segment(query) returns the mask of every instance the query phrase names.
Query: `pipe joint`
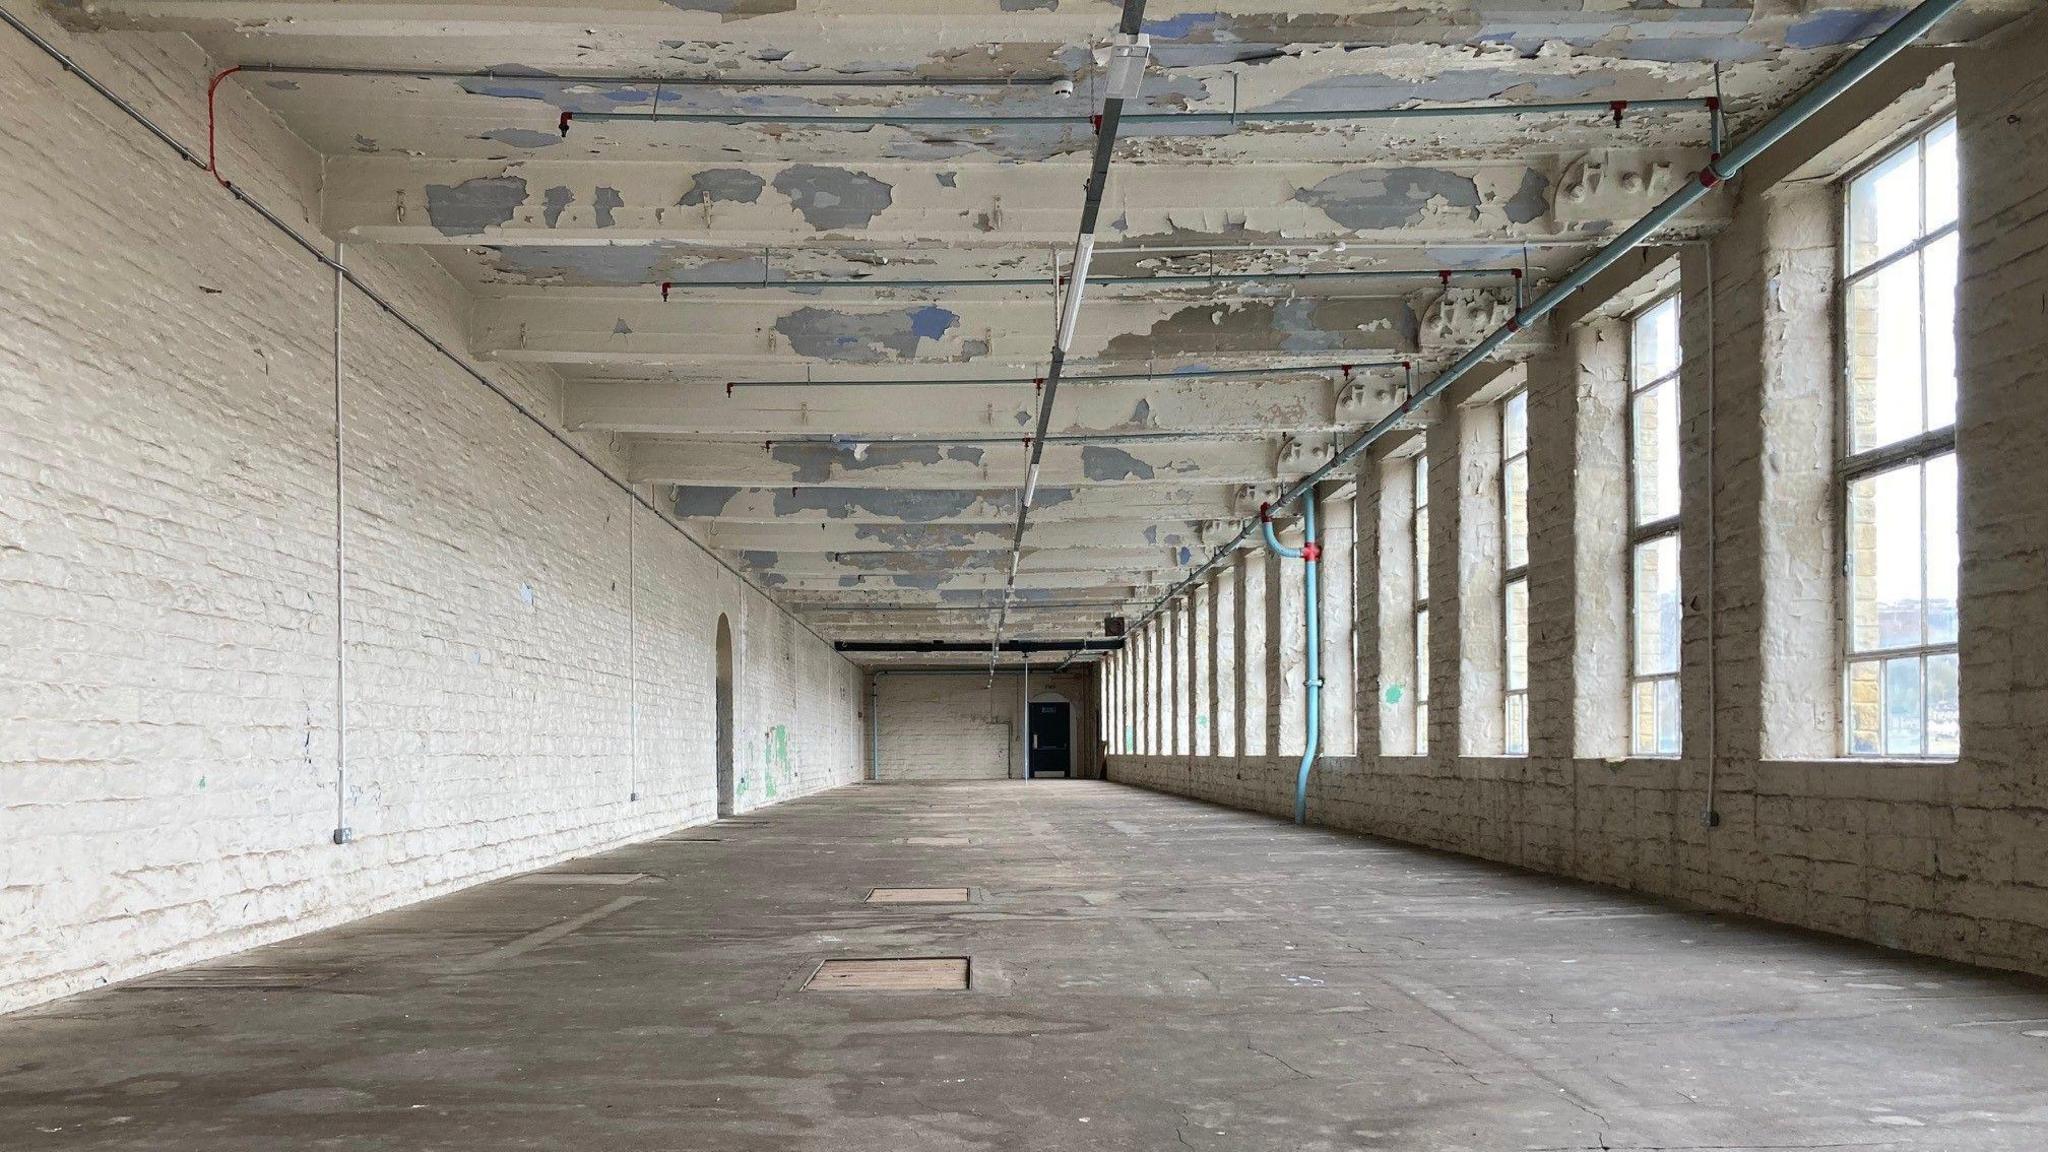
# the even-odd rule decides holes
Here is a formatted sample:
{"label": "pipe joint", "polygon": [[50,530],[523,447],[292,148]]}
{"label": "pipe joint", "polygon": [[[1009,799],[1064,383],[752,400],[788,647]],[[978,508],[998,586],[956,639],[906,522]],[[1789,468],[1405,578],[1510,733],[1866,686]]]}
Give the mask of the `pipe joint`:
{"label": "pipe joint", "polygon": [[1304,543],[1300,551],[1301,556],[1304,561],[1311,564],[1317,563],[1321,556],[1321,549],[1318,543],[1312,540]]}

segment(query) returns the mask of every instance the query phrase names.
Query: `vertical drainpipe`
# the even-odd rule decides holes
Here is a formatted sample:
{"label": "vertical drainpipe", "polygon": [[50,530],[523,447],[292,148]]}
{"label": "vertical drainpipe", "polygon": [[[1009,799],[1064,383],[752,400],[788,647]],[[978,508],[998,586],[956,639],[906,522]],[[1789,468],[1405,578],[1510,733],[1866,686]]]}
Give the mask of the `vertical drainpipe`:
{"label": "vertical drainpipe", "polygon": [[345,598],[345,504],[346,500],[344,438],[342,314],[344,288],[344,246],[337,242],[333,263],[333,402],[336,511],[334,525],[336,623],[335,628],[336,816],[331,838],[335,845],[348,844],[353,836],[347,820],[347,688]]}
{"label": "vertical drainpipe", "polygon": [[1310,773],[1319,753],[1322,680],[1320,674],[1320,602],[1318,576],[1320,552],[1316,528],[1315,494],[1311,489],[1302,502],[1304,545],[1298,550],[1281,544],[1273,530],[1270,505],[1261,505],[1260,518],[1265,539],[1271,551],[1285,558],[1301,558],[1304,562],[1306,654],[1305,671],[1306,740],[1296,782],[1294,819],[1297,824],[1305,824],[1307,799],[1306,790]]}
{"label": "vertical drainpipe", "polygon": [[869,780],[877,783],[880,779],[880,716],[878,706],[878,692],[880,677],[886,673],[882,670],[878,669],[870,675],[869,692],[869,717],[871,741],[871,760]]}

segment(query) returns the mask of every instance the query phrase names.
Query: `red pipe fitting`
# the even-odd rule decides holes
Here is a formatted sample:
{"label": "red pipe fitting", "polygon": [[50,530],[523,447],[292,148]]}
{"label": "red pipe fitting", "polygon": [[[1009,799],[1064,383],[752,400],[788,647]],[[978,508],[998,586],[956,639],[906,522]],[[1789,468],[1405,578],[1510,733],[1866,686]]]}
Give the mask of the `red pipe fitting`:
{"label": "red pipe fitting", "polygon": [[558,130],[561,137],[565,139],[568,133],[570,124],[573,118],[573,111],[563,110],[558,118]]}
{"label": "red pipe fitting", "polygon": [[673,283],[665,281],[660,284],[661,297],[664,302],[668,302],[670,298],[670,291]]}
{"label": "red pipe fitting", "polygon": [[1628,100],[1616,100],[1610,102],[1614,124],[1618,127],[1622,124],[1623,114],[1628,105]]}
{"label": "red pipe fitting", "polygon": [[207,90],[207,169],[222,187],[232,189],[232,184],[219,174],[216,157],[216,91],[228,77],[241,71],[242,67],[238,65],[226,68],[218,72],[210,79]]}
{"label": "red pipe fitting", "polygon": [[1271,507],[1269,502],[1262,502],[1260,506],[1259,513],[1260,519],[1262,523],[1271,523]]}
{"label": "red pipe fitting", "polygon": [[1313,541],[1306,541],[1302,547],[1301,556],[1304,561],[1312,564],[1318,562],[1321,554],[1321,549],[1319,544]]}

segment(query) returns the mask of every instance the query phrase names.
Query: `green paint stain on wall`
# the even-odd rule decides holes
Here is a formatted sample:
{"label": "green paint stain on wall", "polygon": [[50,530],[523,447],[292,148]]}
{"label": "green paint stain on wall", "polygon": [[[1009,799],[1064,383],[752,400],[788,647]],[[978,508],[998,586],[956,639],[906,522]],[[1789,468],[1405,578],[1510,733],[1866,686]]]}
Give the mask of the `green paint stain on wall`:
{"label": "green paint stain on wall", "polygon": [[1397,683],[1388,685],[1384,693],[1385,702],[1390,705],[1398,704],[1403,696],[1403,686]]}
{"label": "green paint stain on wall", "polygon": [[764,777],[764,794],[769,798],[776,796],[779,786],[792,786],[794,782],[790,764],[788,733],[785,725],[775,725],[765,732],[763,755]]}

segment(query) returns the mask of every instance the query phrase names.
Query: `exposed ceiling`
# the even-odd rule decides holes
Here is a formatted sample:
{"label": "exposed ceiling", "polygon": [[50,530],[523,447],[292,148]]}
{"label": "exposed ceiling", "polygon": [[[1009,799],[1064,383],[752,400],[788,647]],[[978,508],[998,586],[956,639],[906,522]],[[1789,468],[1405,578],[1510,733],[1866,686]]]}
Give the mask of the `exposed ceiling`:
{"label": "exposed ceiling", "polygon": [[[1122,129],[1106,189],[1097,257],[1056,404],[1013,592],[1005,593],[1012,535],[1057,314],[1054,272],[1072,251],[1118,4],[1100,0],[957,0],[942,18],[915,0],[516,0],[100,0],[52,5],[76,25],[187,32],[221,63],[291,67],[236,78],[325,157],[324,228],[333,239],[424,247],[473,293],[472,354],[546,366],[559,375],[569,425],[620,435],[633,476],[829,639],[989,641],[1007,595],[1006,639],[1099,637],[1103,616],[1140,610],[1270,493],[1391,408],[1406,377],[1450,361],[1509,314],[1517,268],[1538,285],[1632,222],[1705,160],[1710,120],[1703,107],[1509,117],[1351,120],[1330,114],[1486,103],[1703,99],[1720,87],[1737,134],[1905,9],[1861,0],[1375,0],[1311,10],[1259,0],[1147,5],[1152,64]],[[1981,0],[1940,31],[1964,39],[2027,9],[2027,0]],[[1717,198],[1683,228],[1712,229],[1728,206]],[[806,123],[849,116],[927,118],[919,123]],[[1205,370],[1237,374],[1160,381],[1145,375]],[[1029,119],[983,124],[929,122],[978,115]],[[1332,117],[1233,121],[1230,113]],[[355,69],[489,73],[424,77]]]}

